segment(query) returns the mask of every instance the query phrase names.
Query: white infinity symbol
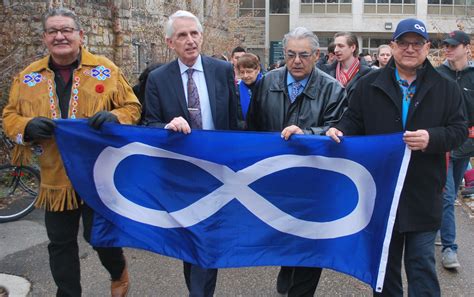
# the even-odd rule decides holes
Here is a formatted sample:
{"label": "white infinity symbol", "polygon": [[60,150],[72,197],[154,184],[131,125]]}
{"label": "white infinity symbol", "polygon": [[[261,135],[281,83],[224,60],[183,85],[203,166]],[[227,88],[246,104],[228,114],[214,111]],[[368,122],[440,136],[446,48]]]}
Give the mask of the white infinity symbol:
{"label": "white infinity symbol", "polygon": [[419,24],[415,24],[414,27],[417,29],[423,31],[421,32],[425,32],[425,28]]}
{"label": "white infinity symbol", "polygon": [[[101,152],[94,165],[93,175],[97,191],[101,200],[108,208],[117,213],[132,220],[146,224],[163,228],[183,228],[192,226],[208,218],[235,198],[253,214],[261,220],[278,231],[309,239],[325,239],[341,237],[357,233],[366,227],[370,221],[374,208],[376,193],[375,183],[371,175],[362,165],[347,159],[319,156],[281,155],[267,158],[236,172],[224,165],[176,153],[137,142],[133,142],[120,148],[108,147]],[[129,200],[120,193],[115,186],[114,179],[115,170],[121,161],[132,155],[142,155],[187,161],[201,168],[222,182],[222,186],[188,206],[179,210],[171,212],[144,207]],[[355,208],[346,216],[329,222],[318,222],[299,219],[281,210],[250,188],[249,184],[269,174],[294,167],[309,167],[332,171],[345,175],[353,181],[356,187],[359,199]]]}

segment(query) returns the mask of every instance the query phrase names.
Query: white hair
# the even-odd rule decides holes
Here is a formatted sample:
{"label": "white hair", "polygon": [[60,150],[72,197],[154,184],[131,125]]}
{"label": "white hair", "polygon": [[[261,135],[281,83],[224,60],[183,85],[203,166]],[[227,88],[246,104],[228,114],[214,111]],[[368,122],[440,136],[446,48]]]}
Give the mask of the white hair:
{"label": "white hair", "polygon": [[194,20],[196,22],[198,30],[201,34],[203,32],[203,28],[199,20],[195,15],[188,11],[180,10],[178,10],[170,16],[168,21],[166,25],[165,33],[165,37],[167,38],[171,38],[174,33],[174,29],[173,25],[175,20],[181,18],[186,18]]}

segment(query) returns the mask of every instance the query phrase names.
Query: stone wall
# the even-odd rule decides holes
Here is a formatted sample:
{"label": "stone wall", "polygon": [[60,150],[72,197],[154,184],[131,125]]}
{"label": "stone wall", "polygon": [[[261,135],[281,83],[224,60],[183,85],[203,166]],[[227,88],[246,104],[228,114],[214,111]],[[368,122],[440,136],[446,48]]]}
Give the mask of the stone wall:
{"label": "stone wall", "polygon": [[[41,17],[50,5],[60,5],[54,1],[4,1],[0,6],[0,65],[3,70],[0,80],[0,98],[6,101],[6,93],[13,76],[30,63],[48,53],[42,42],[42,32]],[[122,44],[118,44],[117,32],[114,32],[114,12],[113,1],[81,1],[61,1],[64,6],[72,8],[79,16],[85,33],[85,46],[92,52],[106,56],[112,60],[117,61],[117,56],[123,57],[129,55],[130,50]]]}
{"label": "stone wall", "polygon": [[262,64],[266,61],[265,57],[269,55],[265,50],[265,19],[263,18],[243,17],[232,19],[231,26],[233,31],[240,41],[240,44],[244,46],[248,51],[258,55],[261,58]]}
{"label": "stone wall", "polygon": [[[175,58],[167,48],[164,35],[164,25],[169,15],[179,9],[190,10],[201,19],[204,27],[204,38],[203,53],[210,55],[220,53],[229,54],[233,47],[240,45],[247,47],[249,43],[253,47],[260,42],[264,45],[264,28],[263,24],[253,25],[247,21],[239,21],[237,17],[238,0],[206,0],[104,0],[55,0],[45,1],[23,0],[3,0],[0,4],[0,66],[3,70],[0,76],[0,99],[5,102],[8,96],[7,92],[13,76],[33,61],[43,56],[47,53],[42,41],[41,15],[50,7],[64,6],[75,11],[80,19],[85,31],[85,46],[93,53],[103,55],[115,62],[124,72],[129,81],[134,84],[138,75],[152,62],[167,62]],[[249,33],[247,38],[247,29],[260,32]]]}

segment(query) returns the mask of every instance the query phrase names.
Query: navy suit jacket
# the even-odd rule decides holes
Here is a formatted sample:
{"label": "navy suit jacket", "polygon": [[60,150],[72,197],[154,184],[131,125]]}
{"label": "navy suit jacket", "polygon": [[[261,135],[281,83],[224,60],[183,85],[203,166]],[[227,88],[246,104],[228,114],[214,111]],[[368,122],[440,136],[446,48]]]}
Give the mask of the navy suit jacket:
{"label": "navy suit jacket", "polygon": [[[146,86],[145,99],[145,121],[148,126],[153,126],[162,128],[174,118],[181,116],[189,123],[190,119],[188,110],[181,76],[178,61],[175,60],[156,69],[149,74]],[[222,130],[237,129],[238,125],[237,114],[237,98],[232,67],[230,63],[209,57],[201,55],[203,68],[208,92],[212,116],[215,129]]]}

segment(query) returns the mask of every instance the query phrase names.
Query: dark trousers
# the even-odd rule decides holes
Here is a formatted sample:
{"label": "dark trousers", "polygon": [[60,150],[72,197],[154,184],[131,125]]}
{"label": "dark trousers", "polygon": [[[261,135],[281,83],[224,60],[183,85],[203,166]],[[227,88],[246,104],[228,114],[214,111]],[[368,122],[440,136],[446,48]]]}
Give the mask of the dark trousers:
{"label": "dark trousers", "polygon": [[407,276],[408,286],[408,296],[426,296],[435,297],[440,296],[440,288],[436,272],[434,250],[434,243],[437,231],[421,232],[411,232],[401,233],[397,231],[393,231],[393,233],[390,245],[386,272],[383,289],[381,293],[374,292],[374,296],[388,296],[392,297],[403,296],[403,290],[401,274],[401,270],[402,256],[404,251],[404,263]]}
{"label": "dark trousers", "polygon": [[318,285],[322,270],[322,268],[308,267],[280,267],[284,273],[291,273],[291,278],[290,285],[287,297],[310,297],[314,296],[316,289]]}
{"label": "dark trousers", "polygon": [[[58,288],[56,296],[81,296],[79,252],[77,238],[78,234],[80,218],[82,214],[84,233],[84,237],[89,243],[93,219],[93,210],[83,203],[79,209],[56,212],[45,211],[45,221],[47,233],[50,242],[48,245],[50,267],[53,278]],[[125,259],[121,248],[94,248],[98,254],[100,260],[103,266],[107,269],[113,281],[119,279],[125,266]]]}
{"label": "dark trousers", "polygon": [[202,268],[196,265],[185,262],[183,262],[184,270],[184,274],[187,287],[189,291],[189,297],[212,297],[214,293],[216,284],[218,269],[208,269]]}

